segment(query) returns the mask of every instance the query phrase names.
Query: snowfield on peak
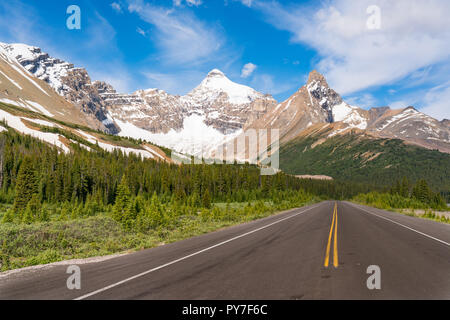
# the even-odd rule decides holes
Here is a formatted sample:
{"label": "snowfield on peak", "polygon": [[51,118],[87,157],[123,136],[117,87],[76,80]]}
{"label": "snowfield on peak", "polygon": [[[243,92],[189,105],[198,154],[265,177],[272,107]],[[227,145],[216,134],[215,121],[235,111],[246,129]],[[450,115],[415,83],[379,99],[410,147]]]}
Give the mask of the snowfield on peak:
{"label": "snowfield on peak", "polygon": [[367,129],[367,119],[360,115],[358,107],[351,106],[344,102],[339,104],[332,107],[333,121],[337,122],[341,121],[347,124],[351,127],[362,129]]}
{"label": "snowfield on peak", "polygon": [[[42,52],[40,48],[19,43],[11,44],[0,43],[0,45],[10,57],[15,58],[20,65],[30,74],[46,82],[57,92],[60,94],[69,89],[63,85],[60,80],[63,77],[67,75],[67,70],[74,66],[70,64],[57,59],[50,58],[48,54]],[[47,95],[48,93],[32,80],[30,80]]]}
{"label": "snowfield on peak", "polygon": [[189,93],[186,98],[194,99],[195,102],[200,103],[204,101],[210,101],[218,99],[221,93],[226,93],[228,96],[228,101],[233,104],[248,104],[258,98],[262,98],[264,95],[247,86],[235,83],[226,77],[224,73],[217,69],[213,69],[203,81],[194,89]]}

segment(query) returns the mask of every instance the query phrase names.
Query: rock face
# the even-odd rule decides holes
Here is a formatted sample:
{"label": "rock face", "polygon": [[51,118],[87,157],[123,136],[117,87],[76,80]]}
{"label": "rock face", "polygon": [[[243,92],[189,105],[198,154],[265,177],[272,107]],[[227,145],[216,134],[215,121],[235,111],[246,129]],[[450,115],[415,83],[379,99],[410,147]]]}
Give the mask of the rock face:
{"label": "rock face", "polygon": [[95,128],[102,124],[97,119],[88,117],[84,112],[57,93],[47,82],[37,78],[30,73],[14,56],[11,56],[9,50],[5,50],[5,45],[0,43],[0,102],[1,102],[27,109],[61,121],[68,121],[72,123]]}
{"label": "rock face", "polygon": [[249,87],[234,83],[220,71],[214,68],[197,87],[184,96],[171,95],[162,90],[156,89],[141,90],[129,95],[120,95],[110,88],[106,88],[99,93],[103,99],[112,118],[117,121],[121,129],[120,135],[136,138],[144,138],[154,143],[166,146],[180,152],[197,154],[203,150],[214,148],[222,142],[240,133],[247,125],[260,118],[275,107],[276,102],[271,96],[260,93]]}
{"label": "rock face", "polygon": [[225,134],[229,134],[241,129],[246,125],[259,118],[275,106],[276,102],[271,96],[260,93],[249,87],[234,83],[227,78],[221,71],[214,68],[200,84],[185,96],[181,98],[191,111],[199,112],[205,114],[205,123]]}
{"label": "rock face", "polygon": [[388,110],[380,117],[373,122],[368,128],[369,131],[382,137],[401,139],[427,148],[441,150],[439,151],[450,153],[450,127],[443,122],[441,122],[421,112],[410,106],[404,109],[398,110]]}
{"label": "rock face", "polygon": [[166,133],[172,129],[177,130],[182,130],[184,119],[195,113],[204,117],[204,123],[225,135],[231,134],[241,129],[247,124],[259,118],[275,105],[276,101],[269,95],[264,95],[248,87],[233,83],[220,71],[214,68],[199,85],[185,96],[177,96],[169,94],[162,90],[154,89],[140,90],[130,95],[119,95],[110,90],[101,93],[113,118],[117,118],[122,121],[129,122],[140,128],[147,130],[153,133]]}
{"label": "rock face", "polygon": [[339,94],[329,87],[327,82],[323,76],[316,71],[312,71],[309,76],[308,82],[295,93],[285,101],[279,104],[272,110],[268,112],[262,117],[252,123],[249,127],[257,129],[268,128],[275,129],[279,129],[281,142],[286,142],[296,137],[300,132],[313,125],[319,123],[329,123],[338,121],[342,121],[356,127],[365,127],[366,118],[362,115],[368,112],[346,104],[342,99]]}
{"label": "rock face", "polygon": [[[289,98],[246,127],[258,129],[280,129],[280,143],[286,143],[297,137],[310,127],[317,124],[333,124],[329,137],[339,134],[344,134],[353,130],[362,130],[370,136],[400,139],[430,149],[437,149],[443,152],[450,152],[450,120],[439,121],[411,107],[394,111],[388,107],[373,108],[366,110],[347,104],[334,90],[329,87],[325,78],[315,70],[309,74],[308,82]],[[246,159],[241,152],[241,159]]]}
{"label": "rock face", "polygon": [[82,68],[75,68],[73,64],[51,57],[39,48],[22,44],[1,44],[2,47],[9,56],[15,59],[29,72],[37,78],[44,81],[60,95],[79,108],[87,119],[87,121],[92,127],[115,135],[119,130],[112,120],[108,119],[105,105],[97,89],[92,83],[90,78],[86,70]]}

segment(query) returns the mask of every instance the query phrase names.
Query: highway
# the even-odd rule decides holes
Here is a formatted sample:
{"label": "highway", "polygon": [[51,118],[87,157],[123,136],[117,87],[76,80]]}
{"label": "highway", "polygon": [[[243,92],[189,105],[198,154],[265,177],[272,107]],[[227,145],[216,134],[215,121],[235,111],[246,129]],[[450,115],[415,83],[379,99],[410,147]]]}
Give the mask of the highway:
{"label": "highway", "polygon": [[[450,225],[435,222],[345,202],[326,201],[317,204],[287,211],[273,216],[170,244],[117,257],[101,262],[81,264],[81,290],[68,290],[67,285],[67,264],[14,273],[0,278],[0,299],[186,299],[190,300],[217,299],[371,299],[450,299]],[[375,268],[379,268],[375,275],[380,287],[369,289],[367,283]]]}

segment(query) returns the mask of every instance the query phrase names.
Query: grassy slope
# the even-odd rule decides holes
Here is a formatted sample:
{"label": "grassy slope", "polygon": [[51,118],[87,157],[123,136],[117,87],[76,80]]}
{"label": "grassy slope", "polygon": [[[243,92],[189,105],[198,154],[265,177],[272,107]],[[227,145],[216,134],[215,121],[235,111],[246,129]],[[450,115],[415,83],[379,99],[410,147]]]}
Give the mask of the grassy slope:
{"label": "grassy slope", "polygon": [[280,168],[290,174],[321,174],[328,175],[340,180],[360,182],[369,182],[381,185],[391,185],[397,180],[406,176],[413,182],[422,178],[426,179],[434,190],[446,193],[450,190],[450,155],[436,151],[405,144],[403,141],[394,139],[372,139],[359,133],[355,133],[335,136],[311,149],[311,145],[329,133],[325,132],[319,135],[298,138],[281,147],[280,154]]}
{"label": "grassy slope", "polygon": [[[22,108],[12,105],[0,102],[0,109],[17,116],[21,116],[33,119],[40,119],[55,123],[65,127],[64,129],[52,128],[46,127],[41,125],[33,124],[33,126],[37,127],[43,131],[47,131],[61,134],[62,135],[69,139],[77,140],[79,142],[88,146],[95,148],[92,144],[69,131],[70,129],[81,130],[89,134],[95,135],[98,138],[103,142],[113,144],[121,147],[139,149],[143,149],[141,142],[131,138],[127,138],[108,134],[80,125],[62,121]],[[156,146],[164,152],[168,158],[171,154],[171,150],[164,147],[158,146],[147,142],[147,144]]]}

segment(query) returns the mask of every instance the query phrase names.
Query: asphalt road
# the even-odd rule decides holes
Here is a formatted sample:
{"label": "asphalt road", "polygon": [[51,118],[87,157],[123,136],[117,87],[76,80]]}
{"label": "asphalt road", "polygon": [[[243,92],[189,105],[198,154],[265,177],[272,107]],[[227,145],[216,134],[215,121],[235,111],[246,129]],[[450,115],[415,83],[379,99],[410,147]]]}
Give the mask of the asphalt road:
{"label": "asphalt road", "polygon": [[[328,201],[310,206],[292,210],[270,217],[175,243],[114,258],[106,261],[81,265],[81,290],[71,290],[67,289],[67,266],[56,266],[15,273],[5,277],[0,277],[0,299],[450,299],[450,226],[435,222],[348,203]],[[381,288],[369,290],[366,281],[372,274],[367,273],[368,266],[379,266]]]}

